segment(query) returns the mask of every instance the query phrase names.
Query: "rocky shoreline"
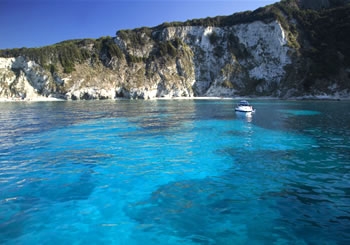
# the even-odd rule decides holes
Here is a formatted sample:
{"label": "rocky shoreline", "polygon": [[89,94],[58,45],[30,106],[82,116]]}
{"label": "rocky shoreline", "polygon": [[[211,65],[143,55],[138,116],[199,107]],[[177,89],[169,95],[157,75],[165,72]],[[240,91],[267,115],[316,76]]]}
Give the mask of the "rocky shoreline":
{"label": "rocky shoreline", "polygon": [[[309,96],[292,97],[285,99],[282,98],[265,96],[261,97],[253,96],[255,97],[171,97],[173,98],[167,97],[168,98],[162,97],[152,98],[147,100],[180,100],[178,101],[185,100],[244,100],[288,100],[307,100],[338,101],[346,101],[350,100],[350,93],[349,95],[340,97],[340,96],[321,95]],[[0,103],[3,102],[56,102],[77,101],[75,100],[60,99],[58,98],[39,97],[35,98],[29,98],[31,99],[26,98],[22,99],[18,98],[0,98]],[[119,98],[114,98],[112,99],[102,99],[108,101],[129,100],[133,100],[135,99]],[[97,99],[93,101],[102,101]],[[135,100],[140,100],[139,98]]]}

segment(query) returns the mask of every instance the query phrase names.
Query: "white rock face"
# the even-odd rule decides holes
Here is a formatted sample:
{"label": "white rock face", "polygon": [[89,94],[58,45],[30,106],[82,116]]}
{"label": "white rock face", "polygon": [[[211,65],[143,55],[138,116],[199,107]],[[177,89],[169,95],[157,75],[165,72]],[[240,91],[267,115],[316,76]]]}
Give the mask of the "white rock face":
{"label": "white rock face", "polygon": [[196,91],[198,95],[204,95],[214,80],[216,75],[219,75],[220,71],[222,67],[222,63],[225,63],[226,56],[218,58],[213,55],[214,50],[215,46],[210,43],[210,37],[214,32],[217,36],[222,38],[223,34],[227,29],[223,28],[215,27],[189,26],[183,26],[181,27],[173,27],[165,28],[162,33],[162,38],[167,41],[179,38],[189,45],[192,50],[194,54],[193,63],[195,74],[195,82],[194,86]]}
{"label": "white rock face", "polygon": [[2,93],[5,89],[7,87],[16,79],[16,77],[15,73],[11,70],[13,62],[15,61],[15,58],[0,58],[0,85],[1,83],[0,90],[0,95],[4,94]]}
{"label": "white rock face", "polygon": [[0,69],[11,69],[12,65],[15,61],[15,58],[4,58],[0,57]]}
{"label": "white rock face", "polygon": [[[232,96],[249,86],[249,81],[260,81],[255,90],[261,93],[268,91],[274,85],[278,85],[285,75],[284,67],[292,62],[287,53],[291,50],[287,45],[287,41],[285,33],[279,22],[275,21],[268,23],[256,22],[228,27],[213,27],[193,26],[171,27],[165,28],[157,33],[161,40],[153,41],[147,35],[138,33],[145,43],[144,47],[134,44],[117,36],[114,40],[123,52],[129,55],[145,58],[136,63],[127,63],[126,58],[111,60],[109,70],[87,65],[79,72],[69,74],[52,74],[35,63],[22,57],[12,58],[0,58],[0,97],[21,98],[34,98],[40,96],[50,96],[55,93],[54,89],[60,88],[60,96],[70,99],[112,99],[120,96],[137,99],[150,99],[158,97],[227,96]],[[168,57],[162,60],[145,61],[157,46],[156,41],[172,41],[178,38],[185,44],[178,48],[176,57]],[[146,79],[146,70],[150,75]],[[108,71],[108,75],[102,74]]]}
{"label": "white rock face", "polygon": [[135,47],[135,44],[129,41],[130,40],[126,41],[117,36],[114,38],[114,42],[123,50],[136,57],[148,57],[152,50],[153,46],[151,44],[150,39],[145,33],[141,33],[143,34],[140,34],[140,38],[142,39],[144,44],[142,47],[142,48]]}
{"label": "white rock face", "polygon": [[[224,77],[222,71],[224,65],[238,63],[248,73],[249,77],[257,80],[262,79],[266,81],[258,85],[257,92],[263,92],[269,89],[271,84],[278,84],[285,75],[284,66],[292,62],[288,54],[289,49],[285,33],[278,21],[274,21],[266,24],[260,21],[247,24],[242,24],[231,27],[204,27],[196,26],[170,27],[163,30],[162,37],[166,40],[171,40],[177,37],[185,41],[193,50],[195,59],[194,60],[197,90],[207,96],[221,96],[234,95],[236,90],[220,87],[224,80],[219,80]],[[249,54],[249,58],[237,59],[229,53],[228,36],[230,34],[236,36],[241,44]],[[242,83],[243,76],[236,76],[236,79],[231,78],[232,82],[242,87]],[[214,34],[216,35],[217,43],[211,43],[209,37]],[[216,52],[221,49],[222,54]]]}
{"label": "white rock face", "polygon": [[268,24],[259,21],[248,24],[244,24],[235,26],[234,29],[240,42],[248,49],[252,56],[252,57],[248,62],[254,66],[249,72],[250,76],[257,79],[264,79],[273,82],[280,82],[284,75],[284,66],[291,63],[290,58],[287,53],[289,49],[286,44],[287,44],[285,33],[280,24],[276,21],[275,21]]}
{"label": "white rock face", "polygon": [[48,81],[48,76],[44,70],[39,65],[32,61],[27,61],[22,57],[20,56],[16,58],[0,58],[0,96],[8,98],[23,99],[34,99],[39,97],[45,93],[45,86]]}
{"label": "white rock face", "polygon": [[91,87],[93,88],[84,88],[72,91],[67,93],[66,95],[66,99],[78,100],[83,99],[113,99],[115,96],[115,89],[107,90],[99,88]]}

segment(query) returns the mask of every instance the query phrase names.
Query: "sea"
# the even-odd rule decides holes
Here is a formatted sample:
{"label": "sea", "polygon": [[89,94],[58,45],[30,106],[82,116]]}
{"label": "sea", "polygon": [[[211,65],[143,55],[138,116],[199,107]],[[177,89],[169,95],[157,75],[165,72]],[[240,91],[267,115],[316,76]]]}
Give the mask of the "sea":
{"label": "sea", "polygon": [[238,100],[212,99],[195,100],[145,100],[68,101],[60,102],[0,102],[0,244],[106,244],[129,245],[177,244],[196,245],[313,244],[341,245],[350,244],[350,101],[321,101],[249,100],[257,111],[250,116],[235,113],[234,107]]}

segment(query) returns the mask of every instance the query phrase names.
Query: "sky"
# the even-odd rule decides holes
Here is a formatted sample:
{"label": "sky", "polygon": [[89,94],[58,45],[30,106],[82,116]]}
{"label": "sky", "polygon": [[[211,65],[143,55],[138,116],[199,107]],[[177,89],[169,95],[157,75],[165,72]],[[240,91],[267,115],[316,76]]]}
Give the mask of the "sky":
{"label": "sky", "polygon": [[277,0],[0,0],[0,49],[28,47],[39,47],[54,44],[65,40],[85,38],[98,38],[104,36],[109,36],[114,37],[118,30],[142,27],[153,27],[161,24],[165,22],[182,21],[193,19],[220,16],[230,15],[234,13],[249,10],[253,10],[279,1]]}

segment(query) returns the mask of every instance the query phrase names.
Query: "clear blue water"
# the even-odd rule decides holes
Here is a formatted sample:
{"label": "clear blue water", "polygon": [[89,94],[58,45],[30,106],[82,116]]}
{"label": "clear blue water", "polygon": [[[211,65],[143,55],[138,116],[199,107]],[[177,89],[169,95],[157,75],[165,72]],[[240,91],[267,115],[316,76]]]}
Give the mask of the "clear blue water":
{"label": "clear blue water", "polygon": [[338,101],[273,101],[263,100],[249,101],[256,107],[256,113],[250,118],[234,114],[233,107],[236,101],[226,100],[199,100],[171,101],[162,100],[158,101],[93,101],[71,102],[0,103],[0,244],[192,244],[350,244],[350,102]]}

